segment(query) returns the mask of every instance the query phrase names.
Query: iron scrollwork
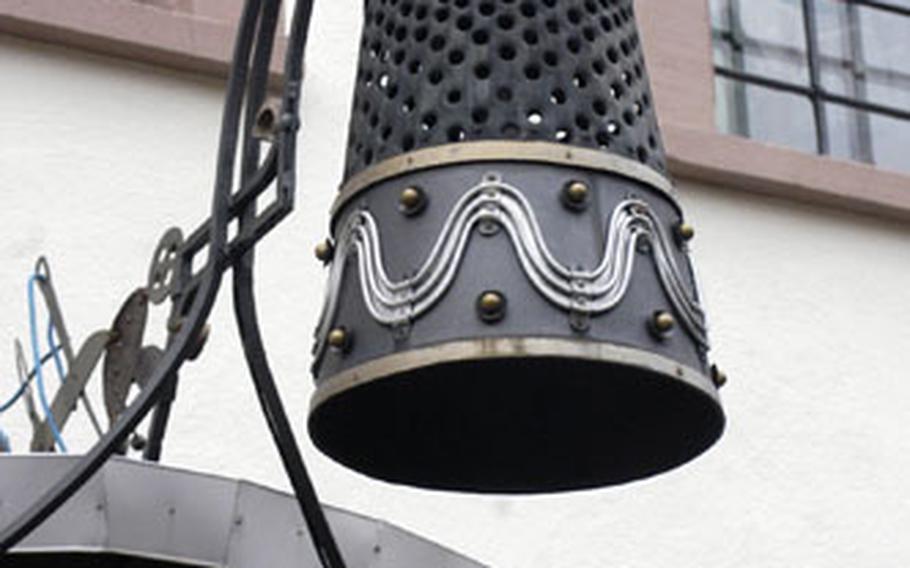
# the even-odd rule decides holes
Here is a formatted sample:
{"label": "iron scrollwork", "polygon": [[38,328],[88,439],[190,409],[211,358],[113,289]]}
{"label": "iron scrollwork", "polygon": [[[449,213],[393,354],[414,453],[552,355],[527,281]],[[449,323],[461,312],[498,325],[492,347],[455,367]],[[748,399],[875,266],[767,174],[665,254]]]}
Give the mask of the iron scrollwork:
{"label": "iron scrollwork", "polygon": [[[146,457],[158,457],[180,366],[198,352],[200,340],[226,270],[232,269],[236,317],[249,367],[262,406],[320,558],[325,568],[339,568],[345,566],[308,476],[268,366],[259,331],[252,289],[253,245],[292,211],[296,180],[296,138],[299,125],[299,103],[303,75],[302,64],[312,10],[312,0],[296,1],[284,64],[284,84],[278,113],[267,137],[272,144],[264,158],[259,151],[261,138],[255,128],[260,112],[265,108],[271,56],[280,14],[281,0],[247,0],[239,21],[223,113],[210,218],[183,240],[178,230],[169,229],[155,253],[147,289],[143,292],[154,303],[172,300],[167,349],[145,361],[142,390],[128,406],[120,408],[120,395],[114,396],[117,416],[111,427],[68,473],[0,533],[0,557],[27,536],[84,485],[119,448],[151,410],[155,410]],[[269,204],[257,203],[262,194],[275,183],[278,199]],[[239,151],[241,158],[240,188],[233,192],[234,164]],[[237,235],[228,240],[227,225],[235,219],[238,223]],[[202,269],[194,270],[194,260],[205,251],[207,257]]]}

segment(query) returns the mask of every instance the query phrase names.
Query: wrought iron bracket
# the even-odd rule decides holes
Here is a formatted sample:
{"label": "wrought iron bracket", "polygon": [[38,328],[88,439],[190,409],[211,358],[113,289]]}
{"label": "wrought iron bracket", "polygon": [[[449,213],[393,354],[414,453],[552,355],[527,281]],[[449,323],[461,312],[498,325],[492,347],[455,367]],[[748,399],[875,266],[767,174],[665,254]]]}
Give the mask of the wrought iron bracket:
{"label": "wrought iron bracket", "polygon": [[[168,230],[155,252],[147,290],[152,301],[158,303],[169,297],[172,302],[167,347],[144,369],[144,388],[82,459],[36,502],[0,532],[0,557],[21,541],[73,495],[118,449],[152,409],[156,407],[146,458],[157,459],[177,381],[177,371],[185,361],[198,354],[199,342],[225,271],[233,267],[236,317],[246,356],[259,399],[324,568],[342,568],[344,564],[306,470],[268,366],[257,323],[252,287],[253,246],[292,211],[294,201],[299,98],[302,81],[302,65],[312,8],[312,0],[296,1],[286,55],[280,112],[269,121],[260,114],[266,102],[269,63],[279,18],[281,0],[247,0],[239,22],[221,127],[211,216],[184,240],[178,231]],[[241,184],[237,192],[232,189],[241,123],[243,127]],[[260,160],[259,149],[263,128],[273,142],[266,156]],[[257,203],[274,182],[277,198],[267,205]],[[228,225],[236,220],[237,233],[228,238]],[[197,260],[206,252],[204,265]]]}

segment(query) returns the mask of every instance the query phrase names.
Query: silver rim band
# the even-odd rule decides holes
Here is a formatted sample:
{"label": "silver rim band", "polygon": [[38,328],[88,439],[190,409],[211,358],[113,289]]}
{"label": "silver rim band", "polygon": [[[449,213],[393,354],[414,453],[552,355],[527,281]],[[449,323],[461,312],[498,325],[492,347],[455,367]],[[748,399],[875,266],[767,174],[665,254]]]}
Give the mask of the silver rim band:
{"label": "silver rim band", "polygon": [[703,392],[719,405],[719,397],[710,379],[700,372],[663,356],[642,350],[609,343],[538,337],[503,337],[455,341],[385,356],[365,363],[318,381],[316,390],[311,400],[311,412],[329,399],[349,390],[395,374],[434,364],[483,359],[529,357],[563,357],[617,363],[648,370],[672,377]]}
{"label": "silver rim band", "polygon": [[623,176],[643,183],[659,191],[676,204],[676,191],[669,179],[649,167],[627,158],[590,149],[545,142],[517,141],[499,141],[491,140],[449,144],[423,149],[395,156],[362,171],[347,181],[342,187],[332,206],[331,212],[333,216],[351,199],[366,189],[382,181],[408,173],[448,165],[484,162],[533,162],[578,167]]}

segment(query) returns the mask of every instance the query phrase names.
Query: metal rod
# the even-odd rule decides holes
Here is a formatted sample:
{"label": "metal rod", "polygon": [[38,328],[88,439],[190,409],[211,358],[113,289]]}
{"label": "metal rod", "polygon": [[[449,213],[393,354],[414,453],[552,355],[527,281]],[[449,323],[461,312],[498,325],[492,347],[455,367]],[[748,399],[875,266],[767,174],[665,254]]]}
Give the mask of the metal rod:
{"label": "metal rod", "polygon": [[[38,260],[36,271],[44,271],[43,277],[37,280],[39,289],[43,296],[66,360],[68,374],[75,361],[75,356],[57,297],[55,290],[51,282],[50,268],[46,259],[42,257]],[[83,389],[78,398],[82,401],[94,429],[99,438],[102,436],[103,430],[90,402]]]}
{"label": "metal rod", "polygon": [[811,90],[809,97],[812,104],[816,125],[816,139],[818,153],[825,155],[830,154],[830,144],[828,124],[822,94],[824,90],[821,79],[821,71],[818,56],[819,50],[817,32],[817,26],[814,0],[802,0],[804,29],[806,37],[807,57]]}
{"label": "metal rod", "polygon": [[[729,69],[722,67],[716,67],[715,72],[719,75],[737,80],[755,84],[769,88],[806,96],[812,96],[812,88],[754,74]],[[858,101],[842,95],[826,92],[820,96],[823,100],[866,111],[883,115],[902,120],[910,120],[910,111],[867,101]]]}
{"label": "metal rod", "polygon": [[876,0],[853,0],[847,3],[888,12],[903,16],[910,17],[910,7],[904,7]]}
{"label": "metal rod", "polygon": [[[867,100],[868,96],[867,81],[867,72],[858,10],[856,4],[848,3],[845,7],[849,48],[851,59],[851,76],[852,98],[859,100]],[[852,120],[855,131],[855,141],[854,156],[858,159],[870,163],[874,163],[870,118],[866,112],[855,112]]]}
{"label": "metal rod", "polygon": [[[344,568],[345,564],[304,463],[269,366],[259,328],[253,286],[254,251],[250,249],[235,260],[233,268],[233,286],[235,315],[245,355],[260,404],[296,497],[315,549],[323,568]],[[265,98],[268,76],[267,62],[270,58],[271,38],[261,36],[255,55],[254,71],[247,96],[248,102],[246,118],[241,178],[244,186],[258,170],[259,142],[252,137],[252,128],[259,109]],[[296,103],[299,96],[299,72],[293,63],[303,58],[312,8],[310,0],[297,0],[292,27],[292,40],[289,46],[284,107]],[[252,230],[256,212],[254,202],[249,202],[240,213],[238,235],[245,235]],[[266,7],[260,33],[265,34],[274,29],[272,19],[277,19],[281,2],[274,2]],[[294,143],[295,133],[284,132],[279,145],[284,153]],[[288,109],[283,107],[283,114],[288,114]]]}
{"label": "metal rod", "polygon": [[147,461],[158,462],[160,459],[163,447],[163,442],[169,420],[171,408],[176,396],[176,392],[179,374],[175,372],[172,376],[167,379],[167,384],[154,410],[150,427],[148,433],[148,441],[146,447],[143,452],[143,459]]}

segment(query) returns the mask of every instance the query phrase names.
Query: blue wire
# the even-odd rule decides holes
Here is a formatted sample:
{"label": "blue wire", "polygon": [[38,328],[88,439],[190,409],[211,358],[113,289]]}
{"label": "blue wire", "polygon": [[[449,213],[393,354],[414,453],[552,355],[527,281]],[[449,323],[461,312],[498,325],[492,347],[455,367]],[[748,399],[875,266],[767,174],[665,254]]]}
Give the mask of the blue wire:
{"label": "blue wire", "polygon": [[[20,384],[16,391],[9,400],[0,405],[0,414],[4,413],[12,407],[26,392],[31,382],[31,378],[26,378],[26,380]],[[58,352],[61,348],[61,346],[54,346],[53,350]],[[48,352],[42,359],[46,359],[52,353]],[[29,373],[34,375],[34,369]]]}
{"label": "blue wire", "polygon": [[29,322],[32,353],[35,365],[35,376],[39,395],[39,399],[49,426],[58,447],[62,453],[67,453],[67,449],[48,403],[44,385],[41,358],[39,353],[36,317],[35,297],[34,290],[36,281],[42,277],[37,274],[33,274],[29,279],[27,288],[28,296]]}
{"label": "blue wire", "polygon": [[66,375],[62,361],[59,355],[60,346],[55,345],[54,336],[55,328],[52,320],[49,315],[47,335],[48,345],[54,361],[59,380],[63,385]]}
{"label": "blue wire", "polygon": [[12,451],[10,440],[1,427],[0,430],[0,454],[4,453],[8,453]]}
{"label": "blue wire", "polygon": [[10,408],[23,396],[28,387],[28,381],[21,383],[14,395],[6,402],[0,405],[0,413],[6,412]]}

